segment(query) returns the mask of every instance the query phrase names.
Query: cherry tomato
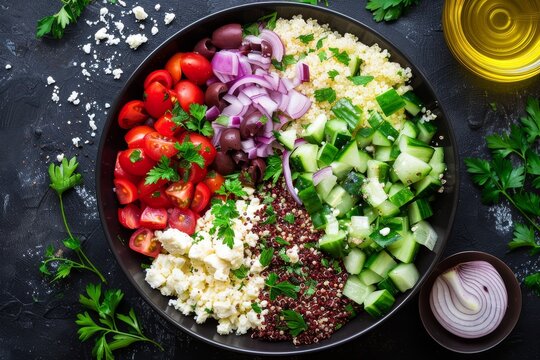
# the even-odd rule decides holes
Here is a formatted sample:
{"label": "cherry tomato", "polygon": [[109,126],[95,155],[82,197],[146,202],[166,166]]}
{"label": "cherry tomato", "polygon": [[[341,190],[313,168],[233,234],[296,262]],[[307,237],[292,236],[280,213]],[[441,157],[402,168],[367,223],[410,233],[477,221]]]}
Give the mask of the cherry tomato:
{"label": "cherry tomato", "polygon": [[197,184],[194,195],[193,200],[191,204],[191,209],[197,213],[201,213],[208,205],[210,200],[211,194],[210,190],[207,185],[202,182]]}
{"label": "cherry tomato", "polygon": [[139,195],[140,199],[142,205],[157,208],[169,208],[173,206],[173,204],[169,198],[166,194],[166,186],[147,193]]}
{"label": "cherry tomato", "polygon": [[189,235],[194,234],[196,226],[196,215],[193,211],[188,208],[184,209],[174,208],[169,215],[168,224],[171,228],[177,229]]}
{"label": "cherry tomato", "polygon": [[211,203],[213,203],[217,201],[224,202],[228,199],[227,198],[225,195],[217,194],[219,195],[214,194],[211,199]]}
{"label": "cherry tomato", "polygon": [[166,137],[162,135],[157,132],[153,132],[146,135],[144,139],[144,149],[148,156],[154,160],[159,161],[163,155],[169,158],[176,154],[178,151],[175,147],[176,139]]}
{"label": "cherry tomato", "polygon": [[178,181],[174,183],[167,187],[165,191],[167,195],[168,195],[170,199],[177,207],[182,208],[189,208],[192,200],[194,189],[193,183],[189,182]]}
{"label": "cherry tomato", "polygon": [[148,115],[145,110],[145,102],[138,100],[132,100],[125,104],[122,108],[119,114],[118,118],[119,126],[124,129],[129,129],[137,125],[141,124],[148,119]]}
{"label": "cherry tomato", "polygon": [[119,160],[121,152],[118,152],[117,154],[114,172],[114,178],[117,179],[126,179],[134,183],[138,182],[138,177],[129,173],[123,169],[121,165]]}
{"label": "cherry tomato", "polygon": [[206,168],[202,168],[198,165],[194,163],[192,163],[189,168],[180,167],[179,169],[179,173],[182,179],[187,179],[186,181],[192,182],[192,183],[196,184],[200,182],[205,178],[207,174],[207,170]]}
{"label": "cherry tomato", "polygon": [[220,174],[213,170],[209,172],[204,180],[204,182],[207,186],[212,194],[213,194],[219,189],[220,189],[225,180],[225,178]]}
{"label": "cherry tomato", "polygon": [[119,160],[121,167],[127,172],[133,175],[141,176],[145,176],[150,169],[154,167],[155,163],[145,152],[142,148],[134,148],[125,150],[120,153]]}
{"label": "cherry tomato", "polygon": [[159,82],[155,81],[146,87],[144,93],[144,106],[149,115],[153,118],[157,119],[162,116],[166,112],[172,110],[175,96],[172,92]]}
{"label": "cherry tomato", "polygon": [[132,128],[125,134],[124,138],[129,148],[142,148],[144,143],[143,139],[145,135],[149,133],[154,131],[151,126],[141,125]]}
{"label": "cherry tomato", "polygon": [[167,226],[168,214],[166,209],[162,208],[155,208],[148,206],[143,210],[140,218],[140,222],[141,226],[151,229],[163,229]]}
{"label": "cherry tomato", "polygon": [[114,179],[113,182],[116,190],[116,194],[120,204],[127,204],[131,203],[136,200],[137,200],[138,196],[136,187],[133,183],[126,179]]}
{"label": "cherry tomato", "polygon": [[139,196],[141,196],[149,194],[154,192],[168,184],[168,181],[165,179],[159,179],[156,183],[150,184],[146,184],[146,179],[142,178],[138,183],[137,187]]}
{"label": "cherry tomato", "polygon": [[173,78],[170,73],[166,70],[162,69],[158,70],[156,70],[150,73],[146,78],[144,84],[144,88],[146,89],[152,82],[156,81],[160,83],[168,89],[172,88],[173,84]]}
{"label": "cherry tomato", "polygon": [[141,215],[141,211],[137,205],[133,204],[129,204],[123,208],[118,208],[118,216],[120,224],[123,226],[130,229],[136,229],[141,226],[140,219]]}
{"label": "cherry tomato", "polygon": [[161,244],[154,234],[152,230],[145,228],[141,228],[134,232],[131,237],[129,243],[129,247],[133,250],[145,255],[152,257],[158,256],[161,251]]}
{"label": "cherry tomato", "polygon": [[183,55],[180,60],[180,65],[183,73],[187,78],[193,82],[198,85],[204,85],[208,79],[212,76],[213,72],[211,63],[203,56],[197,53],[190,52]]}
{"label": "cherry tomato", "polygon": [[184,111],[189,112],[190,104],[195,103],[202,105],[204,104],[204,93],[199,86],[188,80],[182,80],[175,85],[174,90],[176,94],[178,101],[180,105]]}
{"label": "cherry tomato", "polygon": [[164,136],[172,137],[185,130],[181,127],[183,126],[178,125],[171,120],[172,116],[169,112],[160,117],[154,124],[155,130]]}
{"label": "cherry tomato", "polygon": [[214,161],[216,154],[216,150],[209,139],[206,137],[197,133],[189,132],[185,132],[179,136],[179,142],[190,141],[196,146],[201,146],[199,152],[203,157],[205,161],[205,167],[208,167]]}
{"label": "cherry tomato", "polygon": [[174,81],[174,83],[176,83],[180,80],[182,75],[181,62],[181,58],[183,57],[184,53],[177,53],[171,57],[167,62],[165,66],[165,68],[171,75]]}

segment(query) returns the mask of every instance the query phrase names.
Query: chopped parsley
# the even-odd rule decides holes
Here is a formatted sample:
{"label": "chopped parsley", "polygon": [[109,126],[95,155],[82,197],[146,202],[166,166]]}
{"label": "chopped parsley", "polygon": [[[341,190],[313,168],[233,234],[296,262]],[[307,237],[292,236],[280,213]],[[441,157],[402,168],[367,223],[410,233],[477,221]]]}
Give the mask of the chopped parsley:
{"label": "chopped parsley", "polygon": [[171,121],[187,130],[197,132],[205,136],[209,137],[213,135],[213,129],[210,122],[205,118],[207,109],[206,105],[201,105],[196,103],[192,103],[189,108],[189,113],[183,110],[183,108],[176,102],[171,112]]}
{"label": "chopped parsley", "polygon": [[320,62],[322,62],[326,60],[327,59],[327,55],[325,51],[321,51],[316,55],[318,55]]}
{"label": "chopped parsley", "polygon": [[314,40],[314,35],[312,32],[311,34],[303,35],[301,35],[297,37],[301,42],[305,44],[309,44],[310,42]]}
{"label": "chopped parsley", "polygon": [[284,217],[283,219],[290,224],[294,224],[295,222],[295,218],[294,214],[290,213],[287,213]]}
{"label": "chopped parsley", "polygon": [[282,59],[281,63],[274,59],[272,59],[272,65],[278,70],[283,71],[285,70],[287,66],[297,63],[297,60],[295,59],[293,55],[285,55]]}
{"label": "chopped parsley", "polygon": [[340,53],[340,50],[336,48],[329,48],[329,49],[333,56],[337,61],[346,65],[349,65],[350,60],[351,60],[347,52],[345,51],[341,51]]}
{"label": "chopped parsley", "polygon": [[307,297],[311,297],[314,293],[315,295],[317,284],[318,284],[317,281],[311,278],[306,281],[305,285],[307,288],[304,293],[304,295]]}
{"label": "chopped parsley", "polygon": [[277,217],[274,209],[272,205],[268,205],[265,212],[266,212],[267,218],[261,223],[264,224],[273,224],[277,222]]}
{"label": "chopped parsley", "polygon": [[264,175],[263,180],[265,181],[271,179],[273,184],[276,184],[283,171],[282,166],[282,162],[281,158],[277,155],[272,155],[267,158],[267,166]]}
{"label": "chopped parsley", "polygon": [[232,179],[226,179],[221,188],[216,191],[217,194],[226,196],[226,201],[217,201],[212,204],[211,212],[215,217],[212,227],[209,231],[210,234],[217,234],[222,240],[222,242],[232,249],[234,245],[234,231],[232,228],[232,220],[236,218],[240,215],[236,207],[236,202],[230,198],[231,195],[240,196],[244,196],[247,194],[243,189],[242,185],[238,179],[230,180]]}
{"label": "chopped parsley", "polygon": [[278,282],[278,275],[275,273],[270,273],[266,279],[265,284],[269,289],[269,296],[272,301],[276,299],[280,295],[281,295],[295,299],[299,296],[297,294],[300,290],[299,286],[294,285],[288,281]]}
{"label": "chopped parsley", "polygon": [[232,271],[233,275],[239,279],[243,279],[246,278],[249,272],[249,268],[243,264],[237,269],[233,270]]}
{"label": "chopped parsley", "polygon": [[366,85],[374,79],[374,77],[372,76],[367,75],[365,76],[358,75],[356,76],[352,76],[346,77],[355,85],[361,85],[365,86]]}
{"label": "chopped parsley", "polygon": [[278,253],[278,254],[281,259],[282,260],[287,263],[290,263],[291,261],[290,257],[286,254],[286,249],[281,247]]}
{"label": "chopped parsley", "polygon": [[290,334],[294,337],[298,336],[299,334],[308,329],[308,327],[304,319],[301,314],[293,310],[284,310],[281,312],[283,316],[289,330]]}
{"label": "chopped parsley", "polygon": [[339,72],[337,70],[333,69],[333,70],[328,71],[328,73],[327,73],[330,79],[334,80],[337,75],[339,75]]}
{"label": "chopped parsley", "polygon": [[[156,184],[161,179],[175,182],[179,180],[180,178],[177,170],[170,166],[171,160],[165,156],[163,154],[157,165],[152,168],[147,174],[145,181],[146,185],[152,184]],[[159,191],[157,196],[152,195],[152,197],[160,197]]]}
{"label": "chopped parsley", "polygon": [[255,302],[254,302],[250,304],[252,305],[251,306],[254,312],[258,314],[261,314],[262,310],[259,304]]}
{"label": "chopped parsley", "polygon": [[322,88],[324,89],[319,89],[315,90],[314,95],[317,102],[322,102],[326,101],[330,103],[333,103],[336,99],[336,93],[334,89],[330,88]]}
{"label": "chopped parsley", "polygon": [[274,249],[269,247],[267,247],[263,249],[260,254],[259,259],[260,264],[264,267],[266,267],[271,263],[274,253]]}
{"label": "chopped parsley", "polygon": [[176,150],[178,150],[177,156],[181,161],[180,166],[184,168],[189,169],[193,163],[196,164],[202,168],[205,166],[204,157],[200,154],[201,148],[201,144],[195,145],[190,141],[188,136],[182,143],[176,142],[175,145]]}
{"label": "chopped parsley", "polygon": [[319,39],[316,44],[316,49],[319,50],[323,47],[323,43],[326,38],[327,37],[322,37],[324,38]]}

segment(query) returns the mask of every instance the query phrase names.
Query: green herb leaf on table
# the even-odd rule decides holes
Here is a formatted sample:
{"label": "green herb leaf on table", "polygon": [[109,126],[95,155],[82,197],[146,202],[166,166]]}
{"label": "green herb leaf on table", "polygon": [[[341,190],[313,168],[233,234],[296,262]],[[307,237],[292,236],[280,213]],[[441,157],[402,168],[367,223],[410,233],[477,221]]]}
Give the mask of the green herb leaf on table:
{"label": "green herb leaf on table", "polygon": [[147,185],[156,183],[160,180],[166,180],[175,182],[179,180],[180,178],[179,174],[178,174],[177,170],[170,166],[171,164],[171,160],[165,156],[162,156],[160,160],[156,166],[149,170],[145,179],[145,184]]}
{"label": "green herb leaf on table", "polygon": [[526,276],[523,283],[537,295],[540,296],[540,272],[535,272],[537,273],[530,274]]}
{"label": "green herb leaf on table", "polygon": [[376,22],[385,21],[390,21],[397,20],[407,9],[413,5],[417,4],[420,0],[368,0],[365,8],[373,13],[373,18]]}
{"label": "green herb leaf on table", "polygon": [[62,0],[63,5],[57,13],[43,18],[38,21],[36,28],[36,37],[41,38],[46,35],[50,35],[54,38],[59,39],[63,37],[66,27],[71,24],[76,23],[86,6],[90,4],[92,0]]}
{"label": "green herb leaf on table", "polygon": [[62,195],[65,191],[70,189],[81,183],[82,179],[82,175],[74,172],[78,168],[78,163],[75,156],[68,161],[65,157],[62,161],[60,165],[56,165],[53,163],[51,163],[48,170],[50,179],[51,180],[50,187],[56,191],[58,195]]}
{"label": "green herb leaf on table", "polygon": [[301,314],[293,310],[282,310],[282,314],[286,323],[290,333],[293,337],[297,337],[299,334],[308,329],[308,327],[304,319]]}
{"label": "green herb leaf on table", "polygon": [[520,223],[516,223],[514,229],[513,237],[514,236],[512,241],[508,243],[508,247],[512,250],[519,248],[530,248],[531,255],[535,254],[540,253],[540,244],[537,243],[535,239],[535,233],[533,228],[529,226]]}

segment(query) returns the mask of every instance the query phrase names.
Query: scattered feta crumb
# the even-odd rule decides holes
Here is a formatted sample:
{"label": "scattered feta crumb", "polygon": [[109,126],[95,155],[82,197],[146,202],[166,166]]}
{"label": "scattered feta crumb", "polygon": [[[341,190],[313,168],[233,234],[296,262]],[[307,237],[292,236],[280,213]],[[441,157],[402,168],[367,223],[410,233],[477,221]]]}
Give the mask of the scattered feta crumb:
{"label": "scattered feta crumb", "polygon": [[105,105],[105,108],[110,108],[111,105],[109,103],[105,103],[104,107]]}
{"label": "scattered feta crumb", "polygon": [[120,79],[121,75],[124,72],[121,69],[117,68],[112,71],[112,73],[114,77],[114,79]]}
{"label": "scattered feta crumb", "polygon": [[140,24],[139,27],[141,29],[145,29],[145,25],[144,24]]}
{"label": "scattered feta crumb", "polygon": [[58,103],[60,99],[58,95],[59,91],[59,87],[55,85],[53,91],[51,98],[52,101]]}
{"label": "scattered feta crumb", "polygon": [[90,54],[91,50],[91,45],[92,44],[89,43],[85,44],[82,48],[82,49],[86,54]]}
{"label": "scattered feta crumb", "polygon": [[75,147],[80,147],[80,143],[81,139],[78,137],[74,137],[73,139],[72,137],[72,142]]}
{"label": "scattered feta crumb", "polygon": [[5,67],[6,70],[8,70],[12,68],[12,65],[10,64],[6,64]]}
{"label": "scattered feta crumb", "polygon": [[168,25],[174,20],[175,16],[175,14],[173,13],[165,13],[164,19],[164,23],[167,25]]}
{"label": "scattered feta crumb", "polygon": [[122,7],[126,7],[126,3],[122,0],[118,0],[118,2]]}
{"label": "scattered feta crumb", "polygon": [[148,39],[147,38],[144,34],[132,34],[127,37],[126,42],[130,47],[131,49],[136,50],[141,44],[146,43]]}
{"label": "scattered feta crumb", "polygon": [[385,236],[387,236],[390,232],[390,228],[388,227],[384,227],[386,228],[383,228],[379,231],[380,235]]}
{"label": "scattered feta crumb", "polygon": [[91,75],[89,71],[85,69],[83,69],[82,72],[83,75],[87,77],[90,77]]}
{"label": "scattered feta crumb", "polygon": [[97,44],[99,44],[101,40],[109,39],[110,35],[107,33],[107,29],[106,27],[102,27],[94,34],[94,38]]}
{"label": "scattered feta crumb", "polygon": [[58,162],[62,162],[62,159],[63,161],[65,155],[63,154],[65,153],[60,153],[62,154],[58,154],[56,157],[56,158]]}
{"label": "scattered feta crumb", "polygon": [[86,103],[85,106],[85,110],[88,112],[91,108],[91,104],[90,103]]}
{"label": "scattered feta crumb", "polygon": [[67,101],[73,103],[74,105],[78,105],[80,103],[80,99],[78,97],[79,93],[75,91],[72,91],[72,92],[68,98]]}
{"label": "scattered feta crumb", "polygon": [[122,32],[125,26],[122,21],[116,21],[118,22],[114,22],[115,26],[118,30],[120,32]]}
{"label": "scattered feta crumb", "polygon": [[159,4],[156,4],[154,8],[155,8],[156,11],[159,11],[161,7],[162,6],[158,3]]}
{"label": "scattered feta crumb", "polygon": [[94,120],[90,120],[89,123],[90,128],[94,131],[97,130],[97,125],[96,127],[95,122]]}
{"label": "scattered feta crumb", "polygon": [[107,8],[106,7],[102,7],[100,10],[100,14],[101,16],[105,16],[109,12]]}
{"label": "scattered feta crumb", "polygon": [[143,7],[139,6],[137,6],[133,8],[132,11],[136,19],[140,21],[145,20],[148,16]]}
{"label": "scattered feta crumb", "polygon": [[154,35],[156,35],[159,31],[157,27],[155,26],[153,26],[151,30],[151,34]]}
{"label": "scattered feta crumb", "polygon": [[55,83],[55,79],[51,76],[48,76],[47,79],[47,85],[51,85],[51,84]]}

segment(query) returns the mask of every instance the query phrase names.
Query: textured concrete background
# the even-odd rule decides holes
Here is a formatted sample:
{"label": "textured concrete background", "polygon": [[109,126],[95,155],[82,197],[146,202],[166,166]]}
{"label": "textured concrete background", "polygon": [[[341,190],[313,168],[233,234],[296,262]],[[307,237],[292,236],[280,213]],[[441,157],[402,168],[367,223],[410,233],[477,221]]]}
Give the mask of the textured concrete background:
{"label": "textured concrete background", "polygon": [[[72,230],[84,240],[87,254],[106,275],[112,285],[125,291],[125,303],[135,308],[147,335],[164,345],[164,353],[151,346],[136,345],[116,353],[118,359],[162,359],[166,358],[247,359],[251,357],[222,350],[193,339],[165,321],[140,298],[121,271],[108,247],[98,218],[94,185],[94,169],[100,132],[106,118],[105,102],[112,103],[116,94],[137,65],[164,40],[183,27],[208,14],[231,6],[251,2],[242,0],[200,1],[161,1],[161,11],[154,11],[155,1],[138,1],[157,22],[160,32],[155,36],[150,35],[151,22],[147,19],[145,30],[140,30],[132,15],[121,16],[121,12],[131,9],[136,3],[127,0],[127,9],[97,0],[85,10],[78,24],[70,27],[62,40],[35,40],[35,23],[39,18],[57,12],[60,1],[22,1],[0,0],[0,176],[0,227],[2,234],[0,255],[0,359],[91,359],[92,342],[80,343],[76,334],[75,315],[81,311],[77,298],[88,282],[97,281],[91,274],[75,274],[67,281],[52,285],[42,278],[37,270],[45,248],[50,243],[57,245],[65,235],[55,195],[48,187],[47,165],[61,153],[79,158],[84,185],[65,194],[65,203]],[[456,133],[460,157],[485,155],[483,136],[493,131],[505,129],[522,114],[527,96],[540,97],[540,85],[537,77],[527,84],[499,89],[477,80],[458,65],[445,45],[440,21],[442,1],[424,0],[399,21],[391,24],[376,24],[364,8],[366,0],[329,0],[329,7],[364,22],[390,39],[423,70],[444,107]],[[506,244],[511,238],[511,223],[519,218],[504,205],[489,208],[480,204],[479,192],[471,183],[463,167],[460,202],[452,236],[446,248],[445,256],[463,250],[483,250],[501,258],[515,271],[520,282],[528,272],[539,269],[539,259],[522,252],[507,253]],[[331,350],[302,357],[323,359],[342,357],[364,358],[459,357],[436,344],[422,328],[415,299],[376,330],[354,341]],[[537,337],[540,320],[539,299],[524,288],[522,316],[513,333],[499,346],[476,357],[494,359],[539,359],[540,345]],[[92,45],[100,62],[87,81],[82,73],[81,62],[98,63],[80,47],[89,42],[101,25],[88,25],[85,21],[99,21],[99,9],[104,6],[125,23],[125,34],[144,32],[150,40],[134,52],[123,42],[116,46]],[[125,73],[117,80],[103,72],[106,59]],[[66,101],[72,91],[78,91],[81,102],[77,107]],[[89,114],[94,114],[98,130],[93,138],[88,124]],[[176,18],[168,27],[162,23],[165,11],[176,13]],[[56,104],[50,100],[54,85],[58,85],[60,101]],[[81,137],[82,148],[74,148],[72,137]],[[47,76],[52,76],[57,83],[47,86]],[[498,103],[496,112],[488,104],[493,102]],[[90,112],[85,111],[85,103],[90,103]]]}

